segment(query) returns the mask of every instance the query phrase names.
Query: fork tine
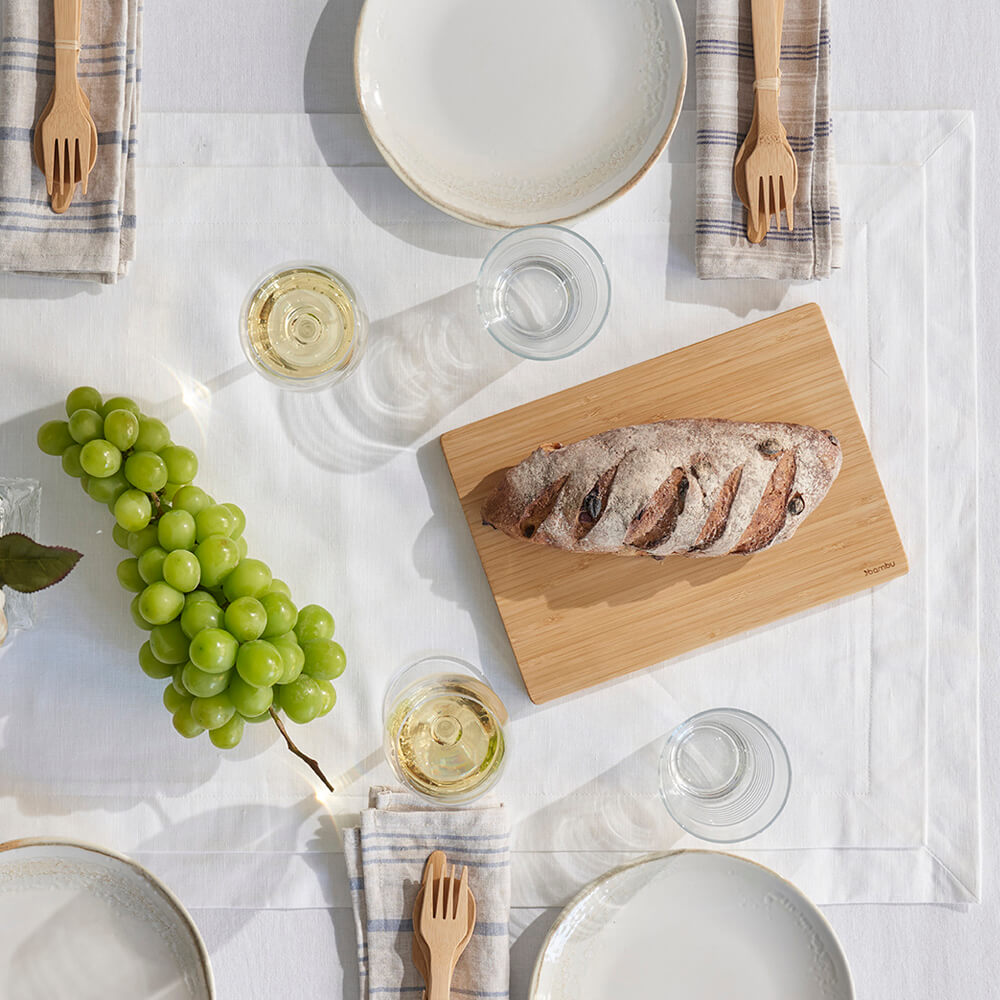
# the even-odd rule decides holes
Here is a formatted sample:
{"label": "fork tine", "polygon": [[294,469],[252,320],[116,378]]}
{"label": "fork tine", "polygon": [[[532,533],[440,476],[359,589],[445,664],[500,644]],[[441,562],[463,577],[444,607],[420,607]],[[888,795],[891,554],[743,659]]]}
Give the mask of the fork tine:
{"label": "fork tine", "polygon": [[786,182],[786,178],[782,176],[782,183],[783,197],[786,216],[787,228],[790,232],[794,230],[793,216],[794,188],[791,192],[791,196],[789,196],[789,187]]}
{"label": "fork tine", "polygon": [[774,218],[776,231],[780,231],[780,207],[777,194],[775,179],[773,175],[768,176],[768,222],[773,214]]}
{"label": "fork tine", "polygon": [[446,873],[446,877],[444,883],[443,898],[442,915],[444,919],[451,919],[453,915],[454,901],[452,891],[454,886],[455,870],[455,866],[452,864],[450,874]]}
{"label": "fork tine", "polygon": [[433,918],[434,910],[434,881],[432,877],[425,887],[421,909],[420,920],[422,926],[428,926]]}
{"label": "fork tine", "polygon": [[460,882],[458,888],[458,896],[456,912],[456,919],[461,927],[465,927],[468,922],[469,896],[468,881],[468,866],[463,866]]}
{"label": "fork tine", "polygon": [[53,191],[53,184],[55,164],[55,159],[54,155],[55,145],[51,145],[43,142],[43,170],[46,180],[47,192],[51,198]]}
{"label": "fork tine", "polygon": [[73,168],[70,149],[70,139],[66,138],[63,144],[63,164],[62,189],[64,194],[68,195],[74,184],[74,179]]}

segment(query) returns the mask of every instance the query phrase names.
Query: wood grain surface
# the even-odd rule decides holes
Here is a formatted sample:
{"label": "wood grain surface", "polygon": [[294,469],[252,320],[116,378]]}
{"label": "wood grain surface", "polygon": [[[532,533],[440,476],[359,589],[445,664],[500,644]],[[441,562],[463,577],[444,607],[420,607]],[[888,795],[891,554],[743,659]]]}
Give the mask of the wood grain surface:
{"label": "wood grain surface", "polygon": [[[476,546],[531,700],[542,703],[906,574],[907,559],[842,370],[819,306],[803,306],[445,433],[440,441]],[[842,443],[843,466],[826,499],[789,541],[753,556],[651,559],[575,554],[520,542],[481,524],[480,506],[503,472],[544,442],[570,443],[611,428],[687,416],[796,422],[832,430]]]}

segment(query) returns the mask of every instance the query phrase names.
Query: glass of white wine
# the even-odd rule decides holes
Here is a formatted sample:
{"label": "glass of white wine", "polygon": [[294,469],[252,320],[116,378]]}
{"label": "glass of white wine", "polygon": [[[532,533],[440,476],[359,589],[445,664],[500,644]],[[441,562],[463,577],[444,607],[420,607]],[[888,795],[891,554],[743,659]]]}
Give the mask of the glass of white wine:
{"label": "glass of white wine", "polygon": [[316,263],[297,262],[287,264],[266,275],[257,283],[244,302],[240,324],[241,343],[250,362],[261,375],[285,388],[315,390],[337,384],[354,372],[359,365],[367,344],[368,318],[359,296],[346,279],[332,270]]}
{"label": "glass of white wine", "polygon": [[399,671],[387,687],[383,711],[385,753],[398,778],[419,795],[438,804],[465,804],[479,797],[496,783],[502,771],[508,746],[508,712],[481,672],[469,663],[447,656],[431,656]]}

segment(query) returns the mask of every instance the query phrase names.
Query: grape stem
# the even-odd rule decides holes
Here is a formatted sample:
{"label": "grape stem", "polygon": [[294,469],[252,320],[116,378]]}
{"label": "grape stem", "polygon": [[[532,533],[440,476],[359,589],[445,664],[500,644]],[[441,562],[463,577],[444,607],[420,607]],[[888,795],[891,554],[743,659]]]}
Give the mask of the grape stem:
{"label": "grape stem", "polygon": [[335,790],[316,760],[306,755],[299,750],[290,737],[284,725],[272,706],[269,713],[282,736],[283,736],[290,751],[306,763],[320,779],[330,792],[334,792]]}
{"label": "grape stem", "polygon": [[148,494],[154,511],[152,520],[158,520],[164,512],[163,502],[159,494],[155,492]]}

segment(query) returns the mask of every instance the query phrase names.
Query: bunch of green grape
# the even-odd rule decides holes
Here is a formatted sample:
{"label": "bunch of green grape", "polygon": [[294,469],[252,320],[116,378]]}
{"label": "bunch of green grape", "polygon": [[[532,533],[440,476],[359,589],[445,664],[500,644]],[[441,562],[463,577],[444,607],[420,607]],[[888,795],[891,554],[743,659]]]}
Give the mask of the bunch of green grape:
{"label": "bunch of green grape", "polygon": [[333,639],[334,619],[318,604],[296,608],[287,586],[262,561],[247,557],[244,512],[233,503],[218,503],[193,482],[199,468],[191,449],[173,444],[166,425],[144,414],[132,399],[116,396],[104,401],[96,388],[78,387],[66,399],[67,420],[48,421],[38,431],[38,444],[43,453],[61,457],[64,472],[79,479],[86,493],[114,513],[113,538],[132,554],[118,565],[117,576],[124,589],[136,593],[130,608],[135,623],[150,635],[139,651],[139,666],[150,678],[169,681],[162,698],[180,735],[193,739],[207,730],[214,746],[230,749],[240,743],[245,723],[269,720],[272,708],[301,725],[330,712],[337,698],[332,681],[345,671],[345,650]]}

